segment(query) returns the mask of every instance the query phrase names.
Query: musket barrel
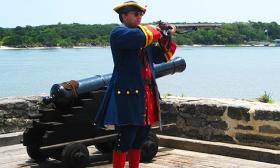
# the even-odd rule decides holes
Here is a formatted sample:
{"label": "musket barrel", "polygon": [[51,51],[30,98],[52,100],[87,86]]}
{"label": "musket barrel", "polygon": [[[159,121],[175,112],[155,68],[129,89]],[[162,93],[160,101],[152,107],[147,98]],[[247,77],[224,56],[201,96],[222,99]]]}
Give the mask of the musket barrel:
{"label": "musket barrel", "polygon": [[167,37],[171,37],[171,33],[170,32],[172,28],[171,24],[172,25],[176,26],[177,29],[176,33],[182,34],[183,33],[192,32],[190,31],[197,30],[199,28],[213,28],[222,27],[222,24],[220,23],[170,23],[159,21],[157,26],[161,29],[162,36],[163,35]]}
{"label": "musket barrel", "polygon": [[206,27],[204,28],[211,27],[221,27],[222,25],[223,24],[213,23],[186,23],[182,24],[173,24],[178,28],[191,28],[198,27],[196,28],[201,27]]}
{"label": "musket barrel", "polygon": [[[42,101],[46,104],[53,103],[57,106],[62,107],[71,105],[72,102],[80,96],[86,93],[93,91],[99,90],[104,87],[108,86],[109,83],[111,79],[112,74],[107,74],[103,75],[98,75],[88,78],[75,81],[77,83],[77,87],[75,90],[75,94],[73,94],[73,90],[66,89],[64,83],[58,84],[54,84],[51,89],[50,92],[50,96],[44,97]],[[177,57],[169,61],[170,62],[155,65],[155,72],[156,78],[159,78],[167,75],[176,73],[177,72],[181,72],[185,70],[186,66],[185,60],[181,58]]]}

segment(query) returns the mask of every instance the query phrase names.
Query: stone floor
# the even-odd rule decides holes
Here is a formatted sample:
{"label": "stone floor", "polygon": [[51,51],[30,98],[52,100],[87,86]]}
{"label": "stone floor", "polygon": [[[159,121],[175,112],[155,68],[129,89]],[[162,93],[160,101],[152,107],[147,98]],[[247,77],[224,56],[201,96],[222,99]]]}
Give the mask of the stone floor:
{"label": "stone floor", "polygon": [[[280,165],[254,161],[243,159],[229,157],[211,154],[201,153],[182,150],[161,147],[157,155],[151,163],[141,163],[140,167],[143,168],[280,168]],[[27,168],[40,168],[38,167],[47,168],[64,168],[61,162],[54,160],[49,160],[39,164],[33,163],[29,158],[25,151],[25,147],[20,144],[19,145],[15,145],[0,147],[0,168],[12,168],[16,167]],[[110,155],[103,155],[96,151],[94,147],[90,146],[89,148],[91,156],[90,158],[91,164],[87,167],[106,168],[111,168]],[[128,167],[128,164],[125,165]]]}

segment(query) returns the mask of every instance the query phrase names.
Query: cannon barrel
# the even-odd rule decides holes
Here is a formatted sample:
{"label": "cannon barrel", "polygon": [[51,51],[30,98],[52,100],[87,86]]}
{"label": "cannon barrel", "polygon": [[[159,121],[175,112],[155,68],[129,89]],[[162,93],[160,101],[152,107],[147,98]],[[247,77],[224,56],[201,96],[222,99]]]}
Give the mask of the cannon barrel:
{"label": "cannon barrel", "polygon": [[[84,94],[89,92],[98,90],[105,87],[109,84],[112,74],[107,74],[103,75],[97,75],[89,78],[83,79],[76,81],[71,81],[53,85],[50,91],[50,96],[44,97],[42,101],[46,104],[53,103],[57,106],[61,107],[66,106],[68,106],[80,96]],[[178,72],[180,72],[184,71],[186,67],[186,63],[185,60],[179,57],[177,57],[173,59],[166,63],[156,64],[155,67],[155,72],[156,78],[157,78]],[[66,87],[69,86],[69,88]]]}
{"label": "cannon barrel", "polygon": [[182,72],[184,71],[186,67],[186,63],[185,60],[179,57],[177,57],[173,59],[166,63],[158,64],[155,65],[155,72],[156,78],[159,78],[167,75],[171,75],[177,72]]}

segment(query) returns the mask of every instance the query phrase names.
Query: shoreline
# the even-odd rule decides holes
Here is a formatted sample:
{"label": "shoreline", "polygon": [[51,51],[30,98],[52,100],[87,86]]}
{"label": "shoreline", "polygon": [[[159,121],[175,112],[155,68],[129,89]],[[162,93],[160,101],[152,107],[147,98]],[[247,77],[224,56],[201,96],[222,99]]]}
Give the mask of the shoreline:
{"label": "shoreline", "polygon": [[95,48],[106,48],[111,46],[81,46],[65,47],[32,47],[22,48],[12,47],[4,46],[0,46],[0,50],[23,50],[25,49],[29,50],[27,49],[33,50],[37,50],[52,49],[80,49]]}
{"label": "shoreline", "polygon": [[[0,50],[21,50],[28,49],[35,50],[52,49],[82,49],[99,48],[108,48],[111,46],[82,46],[64,47],[36,47],[20,48],[4,46],[0,46]],[[272,47],[278,47],[274,45],[264,46],[266,45],[244,45],[246,44],[238,45],[203,45],[195,44],[193,45],[178,45],[178,47],[183,47],[181,48],[188,47],[226,47],[230,48],[239,47]]]}

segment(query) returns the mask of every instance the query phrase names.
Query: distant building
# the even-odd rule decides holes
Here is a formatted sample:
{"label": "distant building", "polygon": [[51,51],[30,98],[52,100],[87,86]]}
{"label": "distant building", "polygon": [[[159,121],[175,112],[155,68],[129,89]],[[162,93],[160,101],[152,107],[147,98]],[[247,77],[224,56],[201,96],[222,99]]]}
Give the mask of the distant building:
{"label": "distant building", "polygon": [[280,47],[280,39],[276,39],[274,40],[275,44],[276,47]]}

